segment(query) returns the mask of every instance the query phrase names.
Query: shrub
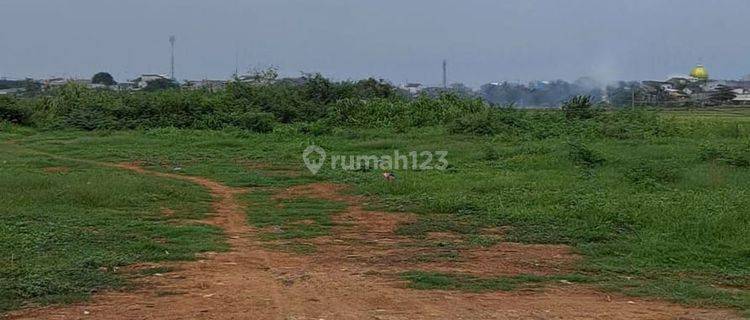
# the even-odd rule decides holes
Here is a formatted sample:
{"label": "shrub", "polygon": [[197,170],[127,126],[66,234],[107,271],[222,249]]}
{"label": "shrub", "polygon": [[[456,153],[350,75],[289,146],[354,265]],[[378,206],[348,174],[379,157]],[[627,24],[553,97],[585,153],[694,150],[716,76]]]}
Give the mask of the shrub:
{"label": "shrub", "polygon": [[68,127],[90,131],[92,130],[113,129],[117,129],[117,124],[115,119],[113,116],[109,115],[105,111],[100,108],[95,108],[79,108],[73,110],[65,116],[63,123]]}
{"label": "shrub", "polygon": [[567,119],[576,120],[591,119],[599,113],[599,109],[595,108],[592,103],[591,97],[587,96],[576,96],[564,102],[562,106],[562,110],[564,113]]}
{"label": "shrub", "polygon": [[20,105],[17,100],[11,97],[5,96],[0,96],[0,120],[8,121],[9,122],[19,124],[27,124],[30,118],[31,114],[30,110]]}
{"label": "shrub", "polygon": [[495,146],[489,143],[488,143],[483,146],[482,150],[482,154],[481,158],[482,160],[491,161],[500,160],[501,156],[500,152],[494,147]]}
{"label": "shrub", "polygon": [[714,145],[704,144],[700,146],[700,159],[704,161],[713,161],[739,167],[746,167],[750,166],[750,150],[747,148],[732,147],[722,144]]}
{"label": "shrub", "polygon": [[570,149],[569,152],[569,157],[575,164],[587,167],[592,167],[603,164],[605,162],[605,158],[599,153],[593,149],[579,141],[572,141],[568,143]]}
{"label": "shrub", "polygon": [[331,132],[331,125],[325,121],[320,120],[310,123],[304,123],[299,126],[299,132],[303,134],[310,134],[316,136],[326,134]]}
{"label": "shrub", "polygon": [[126,92],[88,89],[82,86],[71,84],[36,97],[17,100],[5,97],[0,103],[0,115],[3,119],[21,123],[28,122],[43,128],[71,127],[87,130],[149,128],[168,127],[221,130],[229,125],[257,132],[269,132],[276,121],[294,125],[301,133],[319,135],[337,127],[352,128],[386,128],[405,132],[412,128],[443,126],[452,133],[490,136],[497,135],[535,139],[570,136],[589,137],[601,136],[626,139],[648,137],[667,133],[665,122],[655,112],[637,111],[623,111],[601,113],[586,96],[575,97],[566,102],[562,112],[491,107],[481,100],[449,93],[437,93],[431,96],[405,97],[386,82],[370,79],[357,82],[346,81],[334,82],[317,75],[307,75],[301,78],[249,83],[233,81],[223,90],[214,92],[206,90],[169,90]]}
{"label": "shrub", "polygon": [[674,182],[678,179],[679,173],[677,167],[673,162],[665,161],[641,161],[641,162],[629,168],[625,174],[625,177],[633,183],[649,187],[655,187]]}
{"label": "shrub", "polygon": [[273,131],[276,121],[272,113],[252,113],[248,112],[239,115],[235,120],[234,125],[238,127],[252,132],[265,133]]}
{"label": "shrub", "polygon": [[661,119],[656,111],[639,108],[637,109],[623,109],[610,113],[602,113],[597,118],[600,124],[598,130],[602,136],[618,139],[641,139],[652,136],[662,136],[672,134],[668,128],[674,127],[674,123],[667,124],[667,120]]}
{"label": "shrub", "polygon": [[449,132],[454,133],[481,135],[493,135],[501,131],[501,125],[489,110],[477,113],[469,113],[453,121],[449,126]]}

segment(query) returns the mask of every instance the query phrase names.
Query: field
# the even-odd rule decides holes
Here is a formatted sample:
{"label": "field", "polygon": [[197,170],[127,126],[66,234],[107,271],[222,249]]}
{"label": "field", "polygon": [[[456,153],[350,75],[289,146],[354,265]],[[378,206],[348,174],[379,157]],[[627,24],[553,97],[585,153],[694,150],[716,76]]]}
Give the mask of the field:
{"label": "field", "polygon": [[[11,319],[88,312],[106,317],[118,313],[158,315],[159,311],[128,309],[122,305],[175,305],[191,312],[257,312],[269,318],[417,318],[464,315],[489,318],[513,318],[513,314],[529,316],[546,307],[552,316],[639,319],[685,316],[702,319],[722,319],[750,313],[750,113],[743,110],[666,111],[649,120],[624,120],[592,134],[593,122],[569,124],[564,134],[540,134],[549,128],[533,128],[518,134],[461,132],[450,125],[435,124],[399,127],[338,126],[312,135],[308,126],[281,123],[265,134],[234,128],[215,130],[164,128],[82,131],[66,129],[45,130],[3,123],[1,141],[0,274],[0,310],[8,311]],[[447,150],[447,170],[394,170],[395,180],[385,180],[381,169],[340,170],[326,166],[315,176],[304,167],[301,154],[310,143],[322,147],[330,155],[370,155]],[[512,112],[499,115],[504,123],[555,116],[561,110],[514,116]],[[339,299],[361,307],[323,307]],[[623,114],[611,119],[641,119],[642,114]]]}

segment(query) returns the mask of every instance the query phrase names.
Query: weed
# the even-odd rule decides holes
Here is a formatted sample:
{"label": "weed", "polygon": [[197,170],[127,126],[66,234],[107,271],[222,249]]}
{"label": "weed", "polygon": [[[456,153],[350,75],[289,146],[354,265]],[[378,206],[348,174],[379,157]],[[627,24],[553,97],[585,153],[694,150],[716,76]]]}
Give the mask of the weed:
{"label": "weed", "polygon": [[572,120],[581,120],[590,119],[596,116],[600,111],[594,107],[590,96],[576,96],[564,102],[562,106],[562,110],[566,118]]}
{"label": "weed", "polygon": [[700,148],[700,159],[706,161],[714,161],[738,167],[746,167],[750,166],[750,148],[729,147],[729,146],[722,144],[715,145],[703,144]]}
{"label": "weed", "polygon": [[579,141],[572,141],[568,143],[569,149],[569,157],[575,164],[586,167],[594,167],[602,164],[605,162],[605,158],[598,152],[585,144]]}
{"label": "weed", "polygon": [[248,218],[253,225],[266,230],[262,235],[265,240],[310,238],[327,235],[332,224],[330,215],[342,211],[347,207],[345,203],[320,199],[304,198],[279,199],[266,192],[257,192],[248,196],[254,204],[248,211]]}
{"label": "weed", "polygon": [[[221,232],[213,227],[197,224],[175,224],[168,221],[201,218],[209,209],[210,196],[200,187],[188,183],[144,176],[109,168],[103,168],[27,153],[24,149],[3,144],[0,158],[0,192],[3,196],[3,204],[0,208],[0,273],[0,311],[18,307],[25,302],[51,303],[76,301],[87,297],[92,291],[123,286],[125,282],[121,275],[108,271],[114,268],[139,262],[193,259],[197,252],[225,250],[226,246],[220,239]],[[64,174],[49,174],[42,169],[52,167],[75,168]],[[173,208],[174,214],[168,218],[160,213],[162,207]]]}
{"label": "weed", "polygon": [[547,282],[564,280],[568,282],[586,282],[590,280],[586,277],[575,275],[543,276],[527,275],[523,275],[500,277],[480,277],[468,275],[418,271],[409,271],[401,274],[402,279],[409,281],[412,288],[424,290],[455,290],[475,292],[498,291],[509,291],[517,289],[520,287],[529,288],[537,288]]}
{"label": "weed", "polygon": [[675,164],[667,160],[662,160],[658,161],[642,161],[631,167],[625,172],[625,177],[635,184],[636,184],[648,187],[657,187],[676,182],[679,176],[679,172]]}

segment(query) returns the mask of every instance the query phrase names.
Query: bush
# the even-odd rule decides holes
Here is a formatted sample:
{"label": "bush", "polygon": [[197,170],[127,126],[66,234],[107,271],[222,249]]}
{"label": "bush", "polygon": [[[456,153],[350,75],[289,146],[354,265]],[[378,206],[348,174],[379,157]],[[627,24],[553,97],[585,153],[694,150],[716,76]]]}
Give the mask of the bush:
{"label": "bush", "polygon": [[664,136],[673,133],[666,128],[674,127],[674,123],[667,125],[667,120],[661,119],[656,111],[640,108],[636,109],[624,109],[609,113],[602,113],[597,118],[600,124],[598,130],[602,136],[618,139],[641,139],[656,136]]}
{"label": "bush", "polygon": [[494,117],[493,113],[487,110],[479,113],[470,113],[453,121],[449,126],[449,132],[454,133],[481,135],[493,135],[499,133],[502,129],[501,123]]}
{"label": "bush", "polygon": [[300,125],[298,131],[303,134],[309,134],[317,136],[320,135],[327,134],[331,132],[331,125],[325,121],[320,120],[310,123],[304,123]]}
{"label": "bush", "polygon": [[9,122],[19,124],[28,124],[31,114],[30,110],[21,106],[16,99],[6,96],[0,96],[0,119]]}
{"label": "bush", "polygon": [[238,116],[235,120],[234,125],[238,127],[252,132],[265,133],[273,131],[276,121],[272,113],[243,113]]}
{"label": "bush", "polygon": [[483,160],[490,161],[495,161],[500,159],[501,155],[496,148],[492,144],[488,143],[483,146],[481,159]]}
{"label": "bush", "polygon": [[573,120],[577,120],[590,119],[594,117],[598,114],[600,110],[594,107],[591,100],[591,97],[587,96],[576,96],[564,102],[562,106],[562,110],[565,115],[567,119]]}
{"label": "bush", "polygon": [[716,145],[704,144],[700,146],[700,159],[704,161],[713,161],[739,167],[746,167],[750,166],[750,148],[729,147],[729,146],[722,144]]}
{"label": "bush", "polygon": [[117,129],[117,123],[114,117],[108,114],[100,108],[79,108],[73,110],[65,116],[63,123],[68,127],[90,131],[92,130],[113,129]]}
{"label": "bush", "polygon": [[676,163],[667,161],[642,161],[634,166],[629,168],[625,174],[625,177],[635,184],[651,187],[656,187],[677,181],[679,174]]}
{"label": "bush", "polygon": [[600,154],[596,151],[579,141],[572,141],[568,143],[570,149],[569,152],[569,157],[575,164],[587,167],[592,167],[600,165],[605,162],[605,158]]}
{"label": "bush", "polygon": [[[70,127],[86,130],[150,128],[168,127],[219,130],[232,126],[256,132],[270,132],[277,121],[286,124],[295,124],[300,133],[318,135],[328,133],[334,128],[387,128],[399,131],[432,126],[444,126],[450,133],[488,136],[497,135],[534,139],[570,136],[589,137],[601,136],[626,139],[649,137],[666,133],[664,121],[654,112],[638,111],[599,112],[585,95],[567,101],[562,112],[491,107],[481,100],[448,93],[442,93],[414,98],[404,96],[386,82],[370,79],[354,82],[334,82],[317,75],[307,75],[301,78],[256,83],[230,82],[224,90],[214,92],[201,90],[170,90],[126,92],[103,90],[91,90],[82,86],[71,84],[37,97],[16,100],[6,97],[0,103],[0,115],[3,119],[19,123],[32,123],[42,128]],[[571,119],[588,119],[585,121],[571,121]]]}

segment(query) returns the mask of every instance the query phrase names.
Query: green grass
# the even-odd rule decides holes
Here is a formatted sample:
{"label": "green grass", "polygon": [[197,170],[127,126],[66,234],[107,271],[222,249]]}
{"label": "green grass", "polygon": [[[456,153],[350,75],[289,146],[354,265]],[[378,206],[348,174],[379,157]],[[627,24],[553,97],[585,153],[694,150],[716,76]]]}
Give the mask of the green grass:
{"label": "green grass", "polygon": [[[327,135],[310,136],[280,127],[270,134],[252,134],[236,130],[210,131],[165,129],[111,132],[38,132],[16,129],[0,134],[22,146],[68,156],[116,162],[142,160],[155,170],[170,170],[178,164],[186,174],[205,176],[236,186],[282,188],[290,185],[325,180],[355,185],[354,192],[376,198],[369,206],[396,211],[418,212],[420,220],[399,230],[403,234],[419,238],[433,231],[458,232],[480,244],[488,240],[481,238],[482,228],[507,227],[504,241],[569,244],[585,257],[578,271],[591,276],[595,285],[629,294],[662,297],[687,304],[727,306],[750,311],[750,167],[737,165],[750,145],[750,115],[744,113],[718,117],[707,114],[668,112],[662,116],[675,119],[670,135],[636,135],[614,138],[586,135],[535,137],[502,135],[492,137],[453,135],[438,126],[404,130],[336,129]],[[395,171],[397,181],[385,182],[378,171],[345,172],[324,167],[316,177],[304,171],[301,159],[302,150],[313,142],[335,155],[392,154],[394,147],[402,151],[448,150],[449,171]],[[307,199],[280,201],[270,199],[270,194],[254,193],[247,200],[260,206],[258,213],[250,210],[249,221],[256,226],[280,226],[280,232],[266,235],[269,239],[301,239],[329,233],[330,215],[339,205]],[[277,175],[246,167],[248,161],[300,169],[301,176]],[[706,146],[726,146],[731,161],[715,161],[702,157]]]}
{"label": "green grass", "polygon": [[411,271],[400,274],[401,278],[408,281],[411,288],[423,290],[457,290],[475,292],[500,291],[507,291],[516,290],[520,288],[526,289],[541,288],[543,285],[553,281],[563,281],[566,283],[579,283],[592,281],[588,277],[577,275],[540,276],[532,275],[503,276],[495,277],[481,277],[469,275],[418,271]]}
{"label": "green grass", "polygon": [[[0,144],[0,195],[2,202],[0,209],[0,305],[0,311],[16,308],[25,303],[49,303],[78,301],[99,290],[126,285],[123,275],[112,272],[113,267],[148,261],[181,260],[192,259],[197,252],[226,249],[219,229],[190,222],[186,219],[201,219],[209,209],[210,196],[199,187],[188,183],[148,177],[118,170],[42,156],[11,145]],[[161,214],[162,208],[171,208],[175,213],[168,217]],[[63,167],[62,171],[44,172],[47,167]]]}
{"label": "green grass", "polygon": [[[251,204],[248,209],[248,218],[250,223],[256,227],[271,231],[262,232],[261,237],[266,240],[293,239],[302,239],[328,235],[332,225],[331,214],[343,211],[347,205],[341,202],[303,197],[299,198],[281,199],[274,198],[271,193],[264,191],[256,191],[247,197]],[[293,251],[306,251],[304,248],[289,248]]]}

